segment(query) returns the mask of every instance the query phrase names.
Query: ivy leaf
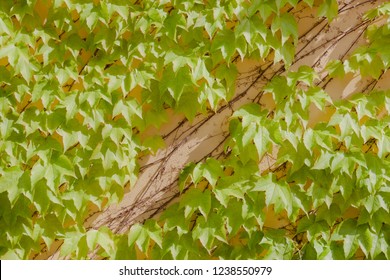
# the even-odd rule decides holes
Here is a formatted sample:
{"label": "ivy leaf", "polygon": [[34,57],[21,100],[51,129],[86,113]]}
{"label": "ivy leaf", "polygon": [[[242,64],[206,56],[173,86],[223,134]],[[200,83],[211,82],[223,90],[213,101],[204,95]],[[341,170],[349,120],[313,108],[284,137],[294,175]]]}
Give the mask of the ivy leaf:
{"label": "ivy leaf", "polygon": [[377,140],[379,140],[377,145],[378,147],[378,156],[382,158],[383,156],[387,155],[390,151],[390,136],[386,135],[382,133],[381,137]]}
{"label": "ivy leaf", "polygon": [[125,235],[120,236],[122,237],[116,238],[115,239],[115,247],[117,248],[114,259],[117,260],[129,260],[136,259],[136,251],[134,247],[130,248],[129,247],[127,243],[128,237]]}
{"label": "ivy leaf", "polygon": [[313,198],[313,201],[314,207],[318,207],[324,203],[329,207],[331,206],[333,195],[332,190],[328,184],[328,178],[326,178],[327,173],[323,172],[320,172],[316,174],[315,179],[316,181],[311,185],[310,189],[310,193]]}
{"label": "ivy leaf", "polygon": [[11,203],[12,206],[16,201],[18,197],[22,190],[19,188],[17,183],[22,176],[23,175],[23,171],[18,167],[14,166],[5,170],[1,175],[0,180],[0,193],[5,192],[6,192]]}
{"label": "ivy leaf", "polygon": [[198,100],[199,100],[197,95],[193,92],[186,92],[186,91],[181,95],[176,107],[176,111],[179,112],[184,113],[185,117],[190,121],[193,121],[199,109]]}
{"label": "ivy leaf", "polygon": [[43,180],[42,180],[35,186],[34,191],[34,202],[36,202],[37,209],[40,213],[41,215],[45,215],[50,206],[50,202],[51,202],[47,193],[50,191]]}
{"label": "ivy leaf", "polygon": [[295,53],[295,49],[294,45],[290,42],[286,42],[285,44],[280,47],[275,49],[275,53],[274,62],[277,63],[281,61],[283,61],[286,66],[286,68],[289,68],[293,62],[294,60]]}
{"label": "ivy leaf", "polygon": [[331,22],[338,14],[338,1],[336,0],[326,0],[322,2],[318,9],[318,16],[323,17],[327,17],[329,22]]}
{"label": "ivy leaf", "polygon": [[188,58],[184,56],[179,55],[173,52],[168,52],[165,57],[164,61],[164,65],[166,65],[170,63],[172,63],[172,68],[174,73],[177,73],[179,69],[183,67],[188,64],[190,62]]}
{"label": "ivy leaf", "polygon": [[155,136],[149,137],[144,140],[143,145],[148,148],[151,149],[152,153],[154,154],[160,149],[165,147],[165,142],[161,136],[157,135]]}
{"label": "ivy leaf", "polygon": [[265,177],[261,178],[257,183],[256,181],[256,186],[253,190],[261,191],[265,191],[266,198],[265,202],[267,206],[274,205],[275,212],[279,214],[282,210],[286,210],[287,214],[290,215],[292,214],[292,210],[293,200],[291,191],[288,185],[282,182],[275,182],[272,174],[270,173]]}
{"label": "ivy leaf", "polygon": [[128,245],[131,246],[135,243],[141,251],[142,252],[146,254],[150,243],[150,238],[147,232],[141,224],[137,223],[138,224],[133,225],[130,230],[128,234]]}
{"label": "ivy leaf", "polygon": [[358,240],[360,247],[366,256],[367,257],[368,257],[372,248],[373,244],[373,235],[370,230],[367,224],[363,224],[358,227]]}
{"label": "ivy leaf", "polygon": [[233,197],[235,197],[239,199],[244,199],[245,193],[252,188],[251,184],[245,180],[241,181],[238,181],[232,178],[226,177],[225,177],[220,180],[219,181],[217,185],[213,191],[217,199],[223,206],[227,207],[229,200]]}
{"label": "ivy leaf", "polygon": [[149,236],[161,249],[163,240],[162,234],[162,230],[161,228],[155,220],[147,220],[144,224],[144,228]]}
{"label": "ivy leaf", "polygon": [[285,45],[285,44],[290,37],[293,39],[294,44],[296,44],[298,40],[298,28],[297,23],[294,17],[289,13],[284,13],[279,16],[275,17],[276,18],[272,21],[271,30],[274,34],[277,30],[280,30],[282,34],[282,46]]}
{"label": "ivy leaf", "polygon": [[339,60],[332,60],[327,64],[326,69],[328,70],[330,77],[336,77],[340,78],[344,77],[345,74],[344,67],[343,63]]}
{"label": "ivy leaf", "polygon": [[176,231],[168,231],[164,237],[163,241],[162,250],[164,255],[166,255],[169,251],[174,259],[177,259],[179,255],[184,249],[184,245],[180,242],[181,238]]}
{"label": "ivy leaf", "polygon": [[236,35],[236,37],[240,37],[242,34],[245,38],[247,43],[250,44],[251,44],[252,39],[252,35],[254,32],[254,27],[252,27],[251,20],[246,18],[242,20],[235,29]]}
{"label": "ivy leaf", "polygon": [[359,246],[358,240],[357,225],[356,221],[353,219],[348,219],[344,221],[343,221],[338,230],[338,233],[343,236],[343,241],[344,239],[343,246],[344,252],[346,259],[349,259],[353,257]]}
{"label": "ivy leaf", "polygon": [[166,17],[165,21],[164,22],[164,27],[166,28],[168,37],[175,41],[176,43],[177,37],[177,29],[180,28],[185,29],[186,23],[183,15],[178,13],[179,12],[175,11],[173,13]]}
{"label": "ivy leaf", "polygon": [[73,165],[69,158],[67,156],[63,155],[59,155],[54,161],[54,164],[58,172],[59,170],[60,174],[76,177],[74,171]]}
{"label": "ivy leaf", "polygon": [[34,64],[30,62],[29,56],[27,54],[27,50],[16,49],[18,50],[17,59],[17,64],[15,65],[15,69],[16,73],[21,73],[26,82],[29,83],[31,79],[32,73],[33,72],[37,71],[38,69]]}
{"label": "ivy leaf", "polygon": [[209,88],[211,87],[206,86],[204,92],[207,96],[207,100],[208,100],[210,104],[212,109],[215,110],[217,109],[218,105],[221,100],[227,100],[227,97],[226,88],[220,85],[214,84],[213,87]]}
{"label": "ivy leaf", "polygon": [[357,119],[349,114],[344,114],[346,115],[343,115],[339,125],[341,132],[341,136],[343,140],[346,136],[352,135],[351,134],[353,131],[357,136],[361,136],[360,135],[359,125]]}
{"label": "ivy leaf", "polygon": [[156,222],[151,220],[147,220],[144,225],[138,223],[132,226],[128,235],[128,245],[131,246],[135,243],[141,251],[147,255],[149,247],[151,239],[161,248],[162,244],[162,240],[161,229]]}
{"label": "ivy leaf", "polygon": [[222,56],[226,61],[230,61],[231,58],[235,52],[236,48],[235,44],[236,40],[236,38],[234,32],[229,29],[225,30],[222,30],[224,31],[218,33],[214,39],[211,47],[211,51],[214,52],[220,50]]}
{"label": "ivy leaf", "polygon": [[249,15],[251,16],[257,12],[258,11],[263,21],[266,22],[269,17],[270,17],[272,13],[277,12],[276,10],[276,6],[271,3],[262,1],[263,0],[254,0],[252,4],[249,8]]}
{"label": "ivy leaf", "polygon": [[64,151],[66,151],[77,143],[79,142],[79,137],[77,132],[73,131],[69,132],[65,132],[65,131],[61,129],[62,130],[58,130],[58,132],[62,137]]}
{"label": "ivy leaf", "polygon": [[129,247],[133,245],[134,245],[141,233],[143,229],[141,224],[137,223],[130,228],[130,230],[128,234],[127,233],[128,241],[127,239],[127,244]]}
{"label": "ivy leaf", "polygon": [[282,104],[283,100],[292,93],[292,88],[288,85],[287,80],[285,77],[277,76],[270,81],[264,89],[267,92],[271,92],[276,103],[277,104]]}
{"label": "ivy leaf", "polygon": [[202,216],[198,217],[195,228],[192,232],[192,236],[195,240],[199,239],[204,248],[208,250],[212,249],[215,238],[221,241],[226,242],[226,231],[224,226],[224,222],[222,217],[216,213],[211,213],[207,220]]}
{"label": "ivy leaf", "polygon": [[304,0],[304,1],[309,7],[313,7],[314,1],[315,0]]}
{"label": "ivy leaf", "polygon": [[262,158],[266,152],[270,149],[271,145],[269,131],[268,129],[260,125],[257,127],[257,131],[253,139],[260,159],[261,158]]}
{"label": "ivy leaf", "polygon": [[388,212],[389,210],[389,209],[384,199],[381,195],[370,195],[365,199],[364,204],[364,205],[368,213],[372,214],[378,212],[379,209],[382,208]]}
{"label": "ivy leaf", "polygon": [[343,197],[346,201],[350,198],[353,192],[353,183],[352,179],[347,176],[340,176],[335,180],[337,180],[339,185],[340,185],[340,190]]}
{"label": "ivy leaf", "polygon": [[330,97],[323,89],[316,87],[311,87],[306,93],[310,101],[314,103],[318,109],[320,109],[322,112],[325,108],[326,103],[328,103],[332,104],[332,101]]}
{"label": "ivy leaf", "polygon": [[207,80],[210,85],[212,82],[212,78],[205,64],[204,60],[199,58],[195,66],[191,68],[192,72],[192,77],[195,83],[203,78]]}
{"label": "ivy leaf", "polygon": [[244,220],[242,216],[241,210],[243,206],[243,202],[239,200],[235,199],[233,199],[229,201],[228,207],[224,209],[224,216],[226,216],[227,220],[228,231],[231,236],[234,236],[238,231],[244,223]]}
{"label": "ivy leaf", "polygon": [[60,252],[61,256],[68,256],[72,253],[76,252],[80,241],[84,235],[83,233],[76,231],[68,232],[64,240],[64,242],[61,248]]}
{"label": "ivy leaf", "polygon": [[203,191],[197,188],[191,188],[181,197],[180,206],[180,208],[185,208],[184,215],[185,218],[189,218],[195,211],[199,210],[206,220],[209,212],[211,208],[211,194],[210,190],[207,189]]}
{"label": "ivy leaf", "polygon": [[[179,70],[175,73],[173,69],[169,68],[164,72],[163,80],[160,84],[160,91],[163,92],[167,90],[174,100],[179,101],[184,89],[184,86],[186,83],[190,78],[188,74],[188,70],[187,70],[183,68]],[[178,84],[178,80],[183,81],[179,83]]]}
{"label": "ivy leaf", "polygon": [[179,175],[179,188],[181,194],[185,188],[187,181],[194,169],[195,165],[194,163],[190,163],[182,169]]}
{"label": "ivy leaf", "polygon": [[179,204],[174,204],[166,209],[161,216],[161,220],[165,222],[164,225],[164,229],[165,231],[169,230],[176,229],[179,235],[180,236],[188,232],[188,228],[189,224],[187,220],[185,218],[183,210],[181,209]]}
{"label": "ivy leaf", "polygon": [[309,86],[312,86],[314,81],[318,79],[319,77],[317,73],[310,67],[306,65],[304,65],[299,67],[299,69],[295,72],[290,72],[288,75],[288,80],[290,85],[294,85],[299,81],[303,82],[304,83]]}
{"label": "ivy leaf", "polygon": [[204,164],[203,166],[203,170],[202,175],[207,179],[211,186],[215,186],[218,179],[223,176],[223,170],[220,162],[213,158],[208,158]]}
{"label": "ivy leaf", "polygon": [[87,240],[87,243],[90,250],[94,250],[96,245],[100,245],[105,251],[108,255],[112,255],[114,250],[114,243],[111,232],[107,227],[103,227],[98,230],[92,230],[88,231],[86,236]]}

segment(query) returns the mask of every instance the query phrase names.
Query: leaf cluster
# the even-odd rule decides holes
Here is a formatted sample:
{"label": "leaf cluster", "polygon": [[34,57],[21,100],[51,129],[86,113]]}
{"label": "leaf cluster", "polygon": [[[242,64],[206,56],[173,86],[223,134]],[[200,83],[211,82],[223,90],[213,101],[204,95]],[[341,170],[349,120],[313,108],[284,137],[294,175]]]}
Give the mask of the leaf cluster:
{"label": "leaf cluster", "polygon": [[[191,164],[183,170],[179,182],[181,194],[178,203],[169,206],[158,219],[135,225],[126,234],[115,234],[107,228],[89,229],[84,224],[89,215],[121,200],[126,187],[133,185],[138,175],[138,156],[155,152],[164,145],[162,136],[147,132],[166,123],[169,110],[182,114],[190,121],[199,113],[214,111],[234,97],[238,60],[250,59],[283,63],[287,68],[292,64],[298,39],[298,28],[293,13],[297,7],[318,5],[318,16],[332,20],[337,14],[337,1],[289,0],[180,1],[74,0],[0,1],[0,257],[25,259],[60,246],[61,256],[71,258],[242,259],[340,258],[349,259],[362,254],[366,258],[389,258],[389,222],[388,156],[390,149],[388,119],[390,92],[374,92],[334,104],[327,93],[315,85],[318,76],[311,68],[303,66],[297,71],[273,78],[263,90],[263,94],[271,95],[276,107],[267,110],[258,104],[248,104],[232,114],[224,160],[209,159],[197,164]],[[343,62],[335,62],[329,66],[331,75],[342,75],[354,70],[378,79],[388,68],[386,47],[389,27],[385,26],[371,26],[367,33],[370,43]],[[329,122],[310,127],[309,110],[311,105],[334,112]],[[389,8],[386,4],[367,14],[368,18],[387,17]],[[269,226],[269,212],[286,221],[281,227]],[[270,158],[277,152],[277,160]]]}
{"label": "leaf cluster", "polygon": [[[146,248],[137,247],[150,258],[185,259],[354,259],[358,258],[379,259],[388,259],[390,239],[389,161],[390,148],[388,144],[389,126],[388,103],[390,91],[382,91],[356,95],[350,100],[343,100],[333,103],[327,93],[315,86],[316,73],[308,67],[302,67],[296,72],[291,72],[285,77],[276,77],[263,89],[271,94],[276,104],[274,109],[265,109],[257,104],[245,105],[234,113],[230,122],[230,137],[226,143],[226,158],[218,161],[210,158],[200,164],[191,164],[184,169],[180,178],[181,193],[180,202],[174,204],[164,211],[159,221],[163,243]],[[308,108],[311,104],[332,112],[328,123],[319,123],[313,126],[308,125]],[[271,219],[284,221],[278,225],[273,225]],[[164,242],[165,238],[171,239],[176,242]],[[276,150],[276,160],[271,159]]]}

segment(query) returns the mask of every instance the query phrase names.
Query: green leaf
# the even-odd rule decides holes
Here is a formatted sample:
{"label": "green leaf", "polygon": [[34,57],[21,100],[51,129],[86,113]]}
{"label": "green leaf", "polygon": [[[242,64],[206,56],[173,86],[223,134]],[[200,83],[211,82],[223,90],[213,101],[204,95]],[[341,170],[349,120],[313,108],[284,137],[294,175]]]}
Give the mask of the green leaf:
{"label": "green leaf", "polygon": [[205,88],[204,92],[206,95],[212,109],[215,110],[216,110],[220,102],[220,101],[225,100],[226,102],[227,98],[226,88],[220,85],[214,84],[213,87],[211,87],[205,86]]}
{"label": "green leaf", "polygon": [[160,149],[164,148],[165,146],[165,142],[161,136],[157,135],[155,136],[149,137],[144,140],[143,144],[144,146],[149,148],[152,152],[154,154]]}
{"label": "green leaf", "polygon": [[38,211],[39,211],[41,215],[45,215],[50,206],[51,202],[47,193],[50,191],[43,180],[40,180],[34,189],[34,201]]}
{"label": "green leaf", "polygon": [[150,242],[150,238],[147,231],[141,224],[137,223],[132,226],[128,234],[128,243],[129,247],[133,245],[134,244],[136,244],[141,251],[141,252],[146,253],[148,249]]}
{"label": "green leaf", "polygon": [[281,104],[285,98],[291,94],[292,94],[292,90],[290,86],[288,85],[287,80],[285,77],[279,76],[277,76],[272,79],[270,83],[268,83],[264,89],[265,92],[271,92],[276,103],[277,104]]}
{"label": "green leaf", "polygon": [[282,182],[275,182],[272,173],[270,173],[265,177],[261,178],[257,183],[256,181],[256,186],[253,190],[261,191],[265,191],[266,198],[265,202],[267,206],[273,205],[276,213],[280,213],[282,210],[286,210],[287,214],[290,215],[292,214],[292,210],[293,200],[291,191],[288,185]]}
{"label": "green leaf", "polygon": [[172,68],[174,73],[177,73],[179,69],[187,65],[190,61],[187,57],[179,55],[171,51],[167,53],[164,59],[164,65],[166,65],[170,63],[172,63]]}
{"label": "green leaf", "polygon": [[164,229],[165,231],[169,230],[176,229],[180,237],[183,234],[188,232],[188,228],[189,224],[187,220],[185,218],[183,210],[181,209],[180,208],[179,204],[173,204],[173,205],[169,207],[163,212],[161,216],[161,220],[165,222],[164,225]]}
{"label": "green leaf", "polygon": [[215,186],[218,179],[223,176],[223,170],[220,162],[213,158],[208,158],[204,164],[202,165],[203,173],[202,171],[202,176],[207,179],[211,186]]}
{"label": "green leaf", "polygon": [[57,171],[61,173],[60,174],[76,177],[74,171],[73,165],[69,158],[68,157],[64,155],[60,155],[59,157],[54,160],[54,164]]}
{"label": "green leaf", "polygon": [[207,80],[210,85],[212,82],[212,78],[207,68],[204,60],[200,58],[197,61],[195,66],[191,68],[192,72],[192,77],[194,81],[195,83],[203,78]]}
{"label": "green leaf", "polygon": [[381,195],[369,195],[364,201],[364,206],[368,212],[368,213],[372,214],[377,212],[380,208],[382,208],[388,212],[389,212],[389,209],[384,199]]}
{"label": "green leaf", "polygon": [[138,238],[143,230],[143,228],[141,224],[137,223],[133,225],[132,225],[127,236],[128,237],[127,244],[129,247],[135,244],[135,243],[138,239]]}
{"label": "green leaf", "polygon": [[190,91],[190,92],[185,91],[180,97],[180,98],[175,109],[178,112],[184,113],[185,117],[190,121],[193,121],[200,108],[199,109],[198,100],[199,100],[197,94],[194,94],[196,93]]}
{"label": "green leaf", "polygon": [[315,223],[315,218],[312,214],[311,216],[305,216],[300,219],[298,225],[297,229],[297,233],[301,233],[307,231],[310,227],[311,225]]}
{"label": "green leaf", "polygon": [[235,44],[236,40],[236,38],[234,32],[229,29],[226,29],[221,32],[218,32],[216,36],[213,40],[213,42],[211,48],[211,52],[215,52],[219,50],[221,52],[222,56],[226,61],[230,61],[231,58],[235,52],[236,48]]}
{"label": "green leaf", "polygon": [[275,53],[274,62],[277,63],[281,61],[283,61],[286,67],[286,68],[290,67],[294,60],[295,53],[295,49],[294,45],[290,42],[286,42],[285,44],[280,47],[275,49]]}
{"label": "green leaf", "polygon": [[236,37],[240,37],[242,34],[245,38],[247,43],[250,44],[251,44],[252,40],[252,36],[255,32],[256,29],[253,25],[252,27],[251,20],[246,18],[239,23],[235,29],[236,35]]}
{"label": "green leaf", "polygon": [[77,251],[78,246],[79,242],[82,238],[84,235],[83,233],[75,231],[67,233],[67,234],[64,240],[64,242],[61,248],[60,252],[61,256],[68,256]]}
{"label": "green leaf", "polygon": [[[182,94],[184,90],[184,85],[188,84],[188,81],[191,81],[191,79],[188,72],[189,72],[188,69],[183,68],[179,70],[176,72],[170,68],[168,68],[164,73],[163,79],[161,83],[160,84],[160,91],[163,92],[167,89],[169,93],[175,101],[179,101]],[[181,81],[180,83],[176,81]]]}
{"label": "green leaf", "polygon": [[39,69],[33,64],[35,63],[30,62],[29,55],[27,54],[28,50],[24,50],[18,49],[18,61],[16,65],[15,64],[15,69],[16,73],[21,73],[26,82],[29,83],[31,79],[33,73],[31,73],[36,71]]}
{"label": "green leaf", "polygon": [[161,249],[163,240],[162,234],[162,230],[161,228],[155,220],[147,220],[144,224],[144,228],[149,236]]}
{"label": "green leaf", "polygon": [[358,228],[358,240],[360,247],[364,253],[366,257],[368,257],[372,248],[373,244],[373,235],[369,228],[365,223],[364,225],[360,225]]}
{"label": "green leaf", "polygon": [[111,257],[113,255],[114,249],[114,243],[111,232],[110,231],[107,227],[103,227],[98,230],[99,231],[92,230],[88,232],[87,231],[86,239],[87,238],[86,242],[88,247],[92,252],[97,244],[98,245],[102,248],[103,248],[106,254]]}
{"label": "green leaf", "polygon": [[202,216],[198,217],[195,228],[193,229],[192,234],[193,239],[199,239],[204,248],[208,250],[212,249],[215,238],[222,242],[226,242],[226,231],[224,226],[224,222],[222,217],[216,213],[212,212],[209,216],[207,220]]}
{"label": "green leaf", "polygon": [[231,199],[229,202],[228,207],[225,208],[223,214],[227,219],[227,229],[230,235],[230,236],[234,236],[238,231],[244,224],[244,220],[242,216],[242,214],[243,202],[237,199]]}
{"label": "green leaf", "polygon": [[136,259],[136,252],[134,247],[130,249],[127,243],[128,237],[125,235],[124,235],[120,237],[115,239],[115,245],[117,249],[115,255],[115,260],[127,260]]}
{"label": "green leaf", "polygon": [[314,1],[315,0],[304,0],[304,1],[309,7],[313,7]]}
{"label": "green leaf", "polygon": [[263,0],[254,0],[252,4],[249,8],[249,15],[253,16],[252,15],[259,11],[260,15],[264,22],[266,22],[269,17],[270,17],[272,13],[276,12],[275,6],[268,2],[264,2]]}
{"label": "green leaf", "polygon": [[190,163],[182,169],[179,175],[179,189],[181,194],[185,188],[188,181],[188,179],[192,173],[194,169],[195,165],[194,163]]}
{"label": "green leaf", "polygon": [[226,177],[225,177],[220,180],[219,181],[217,185],[213,191],[217,199],[223,206],[227,207],[229,200],[233,197],[240,199],[244,199],[246,192],[252,188],[248,181],[244,180],[242,181],[238,181],[232,178]]}
{"label": "green leaf", "polygon": [[234,112],[233,117],[242,118],[242,121],[243,127],[247,127],[253,122],[257,123],[260,119],[260,117],[265,115],[265,111],[263,111],[259,105],[259,104],[254,103],[250,103],[243,106],[239,109]]}
{"label": "green leaf", "polygon": [[344,252],[346,259],[348,259],[352,258],[355,254],[359,246],[358,241],[357,224],[355,220],[351,219],[346,219],[348,220],[343,221],[339,227],[338,232],[343,238],[344,242],[343,241],[343,246]]}
{"label": "green leaf", "polygon": [[336,0],[326,0],[322,2],[318,9],[318,16],[321,17],[327,17],[329,22],[331,22],[338,14],[338,1]]}
{"label": "green leaf", "polygon": [[332,101],[330,97],[323,89],[316,87],[311,87],[306,93],[310,101],[314,103],[318,109],[320,109],[322,112],[325,108],[326,103],[328,103],[332,104]]}
{"label": "green leaf", "polygon": [[187,218],[191,217],[192,215],[195,211],[199,210],[202,215],[207,219],[209,212],[211,208],[211,192],[207,189],[203,191],[197,188],[191,188],[181,197],[180,204],[180,208],[184,208],[185,209],[184,213],[184,217]]}
{"label": "green leaf", "polygon": [[11,203],[12,206],[16,201],[19,195],[22,191],[23,190],[18,187],[18,183],[19,179],[23,176],[23,171],[18,167],[14,166],[14,167],[9,168],[2,172],[0,179],[0,193],[5,192],[7,193],[9,200]]}
{"label": "green leaf", "polygon": [[[272,21],[271,30],[274,33],[279,30],[281,31],[282,37],[281,44],[284,45],[290,37],[293,39],[294,44],[296,44],[298,40],[298,28],[297,23],[294,16],[289,13],[284,13],[279,16],[275,17],[276,18]],[[288,64],[289,66],[289,63],[285,63]]]}
{"label": "green leaf", "polygon": [[312,86],[314,81],[318,79],[319,78],[318,74],[314,71],[314,69],[306,65],[303,65],[299,67],[299,69],[295,72],[291,72],[288,74],[288,78],[289,84],[294,85],[299,81],[303,82],[304,83],[309,86]]}
{"label": "green leaf", "polygon": [[257,131],[254,137],[254,141],[258,154],[259,158],[261,159],[268,150],[270,149],[271,145],[269,131],[267,128],[260,125],[260,126],[257,127]]}
{"label": "green leaf", "polygon": [[339,60],[333,60],[329,62],[326,67],[326,70],[328,70],[330,77],[336,77],[340,78],[344,77],[345,74],[344,67],[343,63]]}

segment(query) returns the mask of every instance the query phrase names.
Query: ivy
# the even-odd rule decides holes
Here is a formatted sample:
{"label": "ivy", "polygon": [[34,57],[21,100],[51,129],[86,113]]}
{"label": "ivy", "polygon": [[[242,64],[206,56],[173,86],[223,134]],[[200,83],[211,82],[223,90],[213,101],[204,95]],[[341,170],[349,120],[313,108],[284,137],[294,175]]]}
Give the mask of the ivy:
{"label": "ivy", "polygon": [[[369,91],[353,96],[350,100],[332,101],[330,93],[319,87],[320,75],[307,65],[291,72],[299,35],[294,11],[302,7],[316,8],[318,18],[326,17],[329,22],[337,17],[339,5],[337,0],[313,1],[282,0],[274,1],[146,1],[104,0],[99,1],[36,0],[0,2],[0,254],[1,258],[31,259],[59,247],[61,258],[157,259],[353,259],[359,256],[370,259],[389,258],[389,162],[390,145],[389,120],[390,91]],[[92,214],[122,200],[124,194],[137,180],[140,156],[158,153],[165,145],[164,137],[150,131],[157,131],[168,122],[170,113],[183,114],[191,123],[198,114],[216,114],[221,107],[230,105],[235,95],[239,61],[255,60],[285,67],[287,75],[274,75],[260,91],[259,100],[235,109],[229,120],[229,136],[225,142],[223,156],[189,164],[180,173],[178,202],[169,204],[158,218],[135,224],[125,233],[116,233],[106,227],[89,228],[87,220]],[[388,37],[389,24],[387,20],[383,25],[371,24],[365,34],[367,42],[342,61],[338,59],[327,64],[327,72],[331,78],[344,78],[349,72],[379,80],[389,68]],[[333,114],[327,122],[311,124],[309,111],[313,106]],[[388,19],[389,8],[386,2],[365,15],[363,20]],[[274,105],[269,108],[260,105],[264,95],[270,96]],[[277,227],[269,225],[270,216],[285,222]]]}

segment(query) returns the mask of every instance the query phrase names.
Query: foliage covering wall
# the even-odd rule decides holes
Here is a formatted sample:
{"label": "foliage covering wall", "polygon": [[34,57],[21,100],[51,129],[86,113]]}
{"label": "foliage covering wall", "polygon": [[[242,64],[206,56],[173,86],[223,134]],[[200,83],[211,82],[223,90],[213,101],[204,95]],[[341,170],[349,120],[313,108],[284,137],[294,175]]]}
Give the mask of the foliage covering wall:
{"label": "foliage covering wall", "polygon": [[[134,258],[173,259],[319,259],[390,258],[390,198],[389,173],[390,131],[389,127],[390,91],[373,91],[354,95],[351,99],[334,102],[328,93],[318,86],[319,76],[310,66],[302,66],[296,71],[289,71],[298,39],[298,27],[292,11],[310,6],[319,18],[326,17],[329,22],[337,18],[339,2],[335,0],[218,1],[188,0],[133,1],[123,0],[13,0],[0,3],[0,258],[33,258],[45,251],[59,247],[61,257],[124,259]],[[121,200],[125,191],[137,181],[139,156],[157,152],[165,143],[159,134],[144,133],[152,127],[158,128],[166,122],[168,110],[183,114],[190,122],[199,113],[206,114],[228,104],[235,94],[238,61],[246,59],[283,64],[288,74],[274,76],[260,92],[255,102],[245,105],[234,112],[229,121],[229,136],[226,142],[223,157],[190,164],[182,170],[179,180],[180,200],[168,206],[158,218],[133,225],[128,232],[119,234],[106,227],[93,229],[85,227],[85,220],[94,209],[102,209]],[[368,42],[344,60],[330,61],[327,78],[344,77],[350,73],[360,74],[377,80],[385,74],[390,64],[388,45],[390,4],[384,2],[361,19],[382,24],[371,24],[364,34]],[[320,110],[332,112],[328,122],[309,125],[309,108],[314,105]],[[289,222],[278,228],[264,226],[265,216],[271,210]],[[263,170],[258,164],[273,151],[278,152],[271,169]],[[271,109],[260,105],[264,95],[271,96],[275,105]]]}

